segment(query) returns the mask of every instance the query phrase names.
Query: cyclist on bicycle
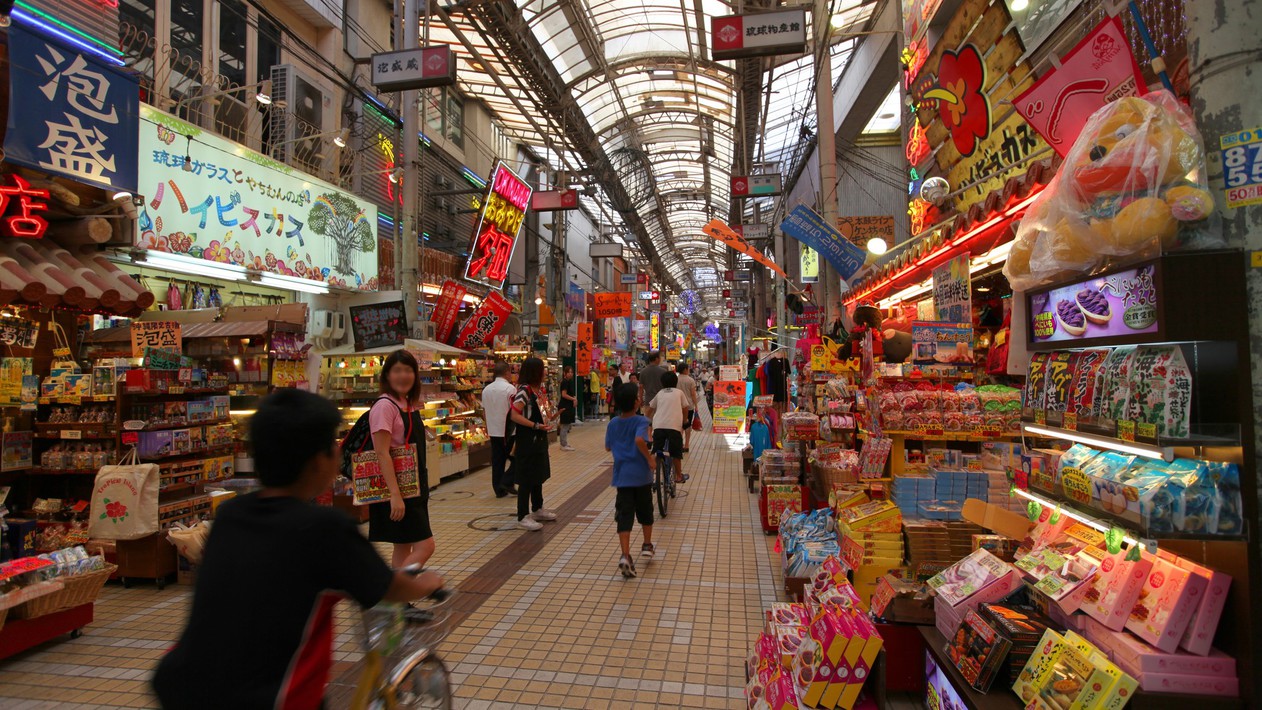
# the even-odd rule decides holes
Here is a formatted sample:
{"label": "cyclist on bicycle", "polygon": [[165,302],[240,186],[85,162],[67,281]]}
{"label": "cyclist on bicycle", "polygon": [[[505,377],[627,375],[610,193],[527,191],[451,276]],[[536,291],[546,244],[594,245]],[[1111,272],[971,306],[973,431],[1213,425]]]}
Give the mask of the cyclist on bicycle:
{"label": "cyclist on bicycle", "polygon": [[647,408],[652,418],[653,438],[653,449],[654,453],[668,452],[673,460],[676,483],[684,483],[687,479],[682,472],[683,442],[683,424],[685,420],[688,406],[687,399],[682,390],[677,389],[678,379],[676,373],[667,371],[661,377],[662,388],[650,402]]}
{"label": "cyclist on bicycle", "polygon": [[619,569],[625,578],[636,577],[635,563],[630,551],[630,539],[633,523],[639,519],[644,539],[640,555],[650,560],[656,552],[652,542],[653,510],[652,492],[653,472],[657,464],[648,446],[649,419],[636,413],[640,406],[639,387],[633,383],[619,385],[614,393],[614,403],[619,414],[606,426],[605,449],[613,454],[613,470],[612,485],[617,488],[615,507],[615,518],[621,550]]}
{"label": "cyclist on bicycle", "polygon": [[[277,708],[314,710],[322,705],[332,663],[333,609],[337,601],[348,596],[366,608],[383,601],[420,600],[443,586],[441,578],[429,571],[418,576],[392,571],[347,515],[309,502],[329,489],[339,470],[341,458],[336,436],[342,417],[329,400],[301,390],[282,389],[264,399],[249,423],[249,439],[262,490],[231,500],[219,508],[198,573],[191,613],[177,646],[162,659],[151,682],[163,708]],[[233,658],[231,679],[210,671]]]}

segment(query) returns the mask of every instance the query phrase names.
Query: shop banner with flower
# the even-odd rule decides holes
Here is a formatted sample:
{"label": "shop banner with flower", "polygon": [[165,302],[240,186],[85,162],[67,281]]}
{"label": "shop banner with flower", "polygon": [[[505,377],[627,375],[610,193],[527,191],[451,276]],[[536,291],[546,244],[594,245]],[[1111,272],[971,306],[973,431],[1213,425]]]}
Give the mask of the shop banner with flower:
{"label": "shop banner with flower", "polygon": [[145,199],[138,222],[138,247],[240,266],[264,272],[319,281],[335,287],[370,291],[377,290],[377,207],[371,202],[144,104],[140,106],[139,192]]}

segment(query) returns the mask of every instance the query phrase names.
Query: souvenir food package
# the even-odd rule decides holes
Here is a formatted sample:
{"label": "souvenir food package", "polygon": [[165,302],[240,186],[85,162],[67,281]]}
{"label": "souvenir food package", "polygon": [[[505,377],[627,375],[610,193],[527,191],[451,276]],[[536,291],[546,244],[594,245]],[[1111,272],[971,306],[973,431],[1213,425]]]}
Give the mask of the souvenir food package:
{"label": "souvenir food package", "polygon": [[1208,462],[1208,468],[1218,496],[1218,510],[1214,523],[1214,534],[1239,535],[1243,528],[1243,516],[1239,466],[1234,463]]}
{"label": "souvenir food package", "polygon": [[764,705],[757,705],[758,710],[799,710],[799,706],[796,688],[790,671],[783,669],[778,669],[768,681],[765,690]]}
{"label": "souvenir food package", "polygon": [[1047,371],[1050,357],[1050,353],[1035,353],[1031,356],[1023,398],[1023,418],[1033,420],[1033,412],[1046,409],[1046,393]]}
{"label": "souvenir food package", "polygon": [[1022,291],[1060,279],[1179,249],[1208,248],[1222,244],[1218,219],[1208,187],[1204,146],[1191,112],[1169,91],[1159,90],[1140,97],[1125,97],[1100,107],[1086,121],[1053,180],[1023,217],[1003,272],[1015,288]]}
{"label": "souvenir food package", "polygon": [[1081,351],[1075,363],[1070,388],[1070,398],[1066,412],[1075,414],[1080,425],[1093,423],[1099,412],[1100,405],[1097,384],[1098,375],[1110,351],[1105,349]]}
{"label": "souvenir food package", "polygon": [[838,526],[844,526],[845,532],[900,532],[902,527],[902,519],[901,510],[890,500],[877,500],[867,503],[838,511]]}
{"label": "souvenir food package", "polygon": [[1105,672],[1111,683],[1095,684],[1085,689],[1078,699],[1078,704],[1084,708],[1099,708],[1113,710],[1123,707],[1131,698],[1138,686],[1138,682],[1112,662],[1107,655],[1089,641],[1073,631],[1067,631],[1064,636],[1067,644],[1089,660],[1094,667]]}
{"label": "souvenir food package", "polygon": [[[1060,485],[1053,484],[1052,490],[1059,493],[1058,488],[1062,488],[1065,482],[1070,481],[1071,489],[1076,491],[1078,479],[1083,478],[1083,470],[1090,461],[1098,456],[1100,452],[1082,444],[1076,444],[1059,456],[1055,479]],[[1070,495],[1071,499],[1080,500],[1078,496],[1066,489],[1065,493]],[[1087,500],[1081,502],[1089,502],[1089,494]]]}
{"label": "souvenir food package", "polygon": [[1091,557],[1078,554],[1084,549],[1097,546],[1103,542],[1103,534],[1087,526],[1074,523],[1048,542],[1038,544],[1028,553],[1018,558],[1015,564],[1029,579],[1035,582],[1034,588],[1059,604],[1066,613],[1074,612],[1085,598],[1087,587],[1097,572],[1099,566]]}
{"label": "souvenir food package", "polygon": [[769,707],[766,698],[767,688],[773,676],[779,672],[779,665],[757,666],[748,675],[745,691],[748,710],[764,710]]}
{"label": "souvenir food package", "polygon": [[767,618],[770,625],[795,625],[804,626],[809,625],[811,618],[804,604],[778,602],[773,604],[771,609],[767,611]]}
{"label": "souvenir food package", "polygon": [[1098,414],[1101,419],[1115,421],[1127,418],[1128,409],[1131,395],[1130,390],[1130,379],[1133,361],[1137,350],[1136,346],[1119,346],[1112,350],[1100,368],[1097,378],[1098,401],[1100,406]]}
{"label": "souvenir food package", "polygon": [[1163,559],[1191,572],[1205,581],[1205,591],[1180,642],[1181,647],[1191,653],[1203,656],[1209,654],[1225,605],[1231,580],[1229,575],[1197,564],[1191,561],[1158,549],[1158,556]]}
{"label": "souvenir food package", "polygon": [[1131,562],[1126,559],[1126,551],[1110,554],[1102,548],[1087,548],[1083,552],[1096,558],[1099,565],[1099,573],[1090,581],[1084,602],[1080,609],[1110,630],[1119,631],[1123,629],[1151,570],[1152,560],[1142,557]]}
{"label": "souvenir food package", "polygon": [[775,634],[781,667],[786,669],[790,668],[795,654],[797,653],[808,633],[807,627],[798,625],[775,625]]}
{"label": "souvenir food package", "polygon": [[1010,678],[1015,678],[1028,660],[1045,632],[1049,627],[1049,620],[1032,607],[1007,604],[979,604],[978,613],[990,625],[1011,641],[1012,645],[1005,662]]}
{"label": "souvenir food package", "polygon": [[1212,649],[1208,655],[1202,656],[1180,651],[1169,653],[1158,650],[1129,633],[1109,631],[1089,619],[1083,632],[1097,645],[1107,649],[1111,658],[1130,674],[1141,677],[1151,674],[1237,678],[1236,659],[1216,649]]}
{"label": "souvenir food package", "polygon": [[968,610],[953,636],[949,637],[944,652],[972,687],[982,692],[987,692],[1012,644],[1010,640],[1001,634],[974,610]]}
{"label": "souvenir food package", "polygon": [[1112,688],[1117,681],[1106,669],[1098,666],[1058,635],[1050,639],[1047,635],[1056,633],[1049,630],[1019,676],[1014,689],[1028,707],[1037,710],[1088,710],[1101,707],[1103,690]]}
{"label": "souvenir food package", "polygon": [[1159,557],[1152,557],[1152,568],[1126,623],[1126,628],[1141,639],[1163,651],[1172,652],[1177,649],[1195,613],[1199,607],[1207,586],[1207,579]]}
{"label": "souvenir food package", "polygon": [[1122,480],[1136,461],[1138,457],[1111,451],[1104,451],[1086,461],[1074,469],[1067,469],[1062,465],[1061,488],[1064,494],[1072,500],[1087,505],[1093,505],[1104,511],[1122,515],[1128,505],[1124,494],[1114,493],[1113,500],[1106,498],[1096,499],[1096,492],[1107,492],[1095,486],[1093,481],[1102,480]]}
{"label": "souvenir food package", "polygon": [[1020,575],[1015,568],[981,548],[929,579],[929,585],[941,601],[952,607],[966,605],[971,608],[982,602],[998,601],[1014,591],[1021,585]]}
{"label": "souvenir food package", "polygon": [[1072,381],[1079,353],[1067,351],[1053,351],[1049,356],[1046,364],[1045,409],[1049,414],[1058,415],[1054,417],[1055,422],[1060,422],[1063,415],[1068,409],[1072,388]]}
{"label": "souvenir food package", "polygon": [[1158,436],[1164,438],[1187,438],[1190,434],[1192,377],[1179,345],[1143,346],[1137,350],[1130,372],[1130,398],[1126,417],[1140,423],[1154,425]]}

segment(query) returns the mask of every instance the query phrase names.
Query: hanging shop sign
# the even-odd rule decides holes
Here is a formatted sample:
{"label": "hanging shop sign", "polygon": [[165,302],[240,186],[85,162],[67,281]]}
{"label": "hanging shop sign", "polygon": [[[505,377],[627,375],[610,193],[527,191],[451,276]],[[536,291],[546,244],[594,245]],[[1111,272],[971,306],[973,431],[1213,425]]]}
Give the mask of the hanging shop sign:
{"label": "hanging shop sign", "polygon": [[39,214],[48,211],[49,190],[35,188],[20,175],[15,173],[3,176],[4,182],[12,184],[0,184],[0,236],[7,236],[30,239],[40,239],[47,233],[48,222]]}
{"label": "hanging shop sign", "polygon": [[632,273],[624,273],[620,275],[620,284],[628,285],[633,284],[640,283],[641,274]]}
{"label": "hanging shop sign", "polygon": [[483,202],[478,224],[469,251],[469,258],[465,271],[465,279],[483,284],[495,290],[502,289],[507,278],[509,267],[526,211],[530,203],[532,188],[509,169],[505,163],[498,162],[493,172],[487,195]]}
{"label": "hanging shop sign", "polygon": [[588,248],[589,258],[623,258],[624,254],[624,250],[623,245],[613,242],[605,243],[591,243]]}
{"label": "hanging shop sign", "polygon": [[770,269],[783,278],[788,278],[785,272],[769,258],[758,249],[750,245],[728,225],[721,220],[715,219],[703,226],[702,231],[709,236],[722,242],[739,253],[744,254],[759,263]]}
{"label": "hanging shop sign", "polygon": [[1234,208],[1262,203],[1262,127],[1252,129],[1220,137],[1221,160],[1223,168],[1227,207]]}
{"label": "hanging shop sign", "polygon": [[638,293],[638,299],[645,301],[656,301],[660,299],[660,291],[642,291]]}
{"label": "hanging shop sign", "polygon": [[140,182],[146,197],[138,222],[139,247],[245,267],[263,272],[321,282],[340,288],[377,291],[377,208],[373,203],[144,104],[140,108]]}
{"label": "hanging shop sign", "polygon": [[780,229],[785,235],[797,240],[820,253],[839,274],[843,280],[848,280],[865,264],[866,252],[845,238],[837,229],[830,225],[815,211],[804,205],[798,205],[792,209],[781,224]]}
{"label": "hanging shop sign", "polygon": [[33,349],[37,343],[39,332],[39,327],[37,323],[23,319],[7,318],[0,321],[0,343],[10,347]]}
{"label": "hanging shop sign", "polygon": [[932,271],[932,298],[937,321],[954,322],[968,322],[972,320],[971,305],[971,289],[970,256],[967,252],[955,257]]}
{"label": "hanging shop sign", "polygon": [[133,357],[144,357],[146,349],[164,350],[176,353],[181,353],[182,340],[181,326],[178,322],[170,321],[131,321],[130,326],[131,351]]}
{"label": "hanging shop sign", "polygon": [[732,197],[750,197],[773,196],[783,194],[781,174],[765,174],[746,176],[733,176],[730,181]]}
{"label": "hanging shop sign", "polygon": [[1021,115],[1063,159],[1090,116],[1106,104],[1127,96],[1136,96],[1144,85],[1141,70],[1131,50],[1120,17],[1111,17],[1104,20],[1054,67],[1017,98],[1014,104]]}
{"label": "hanging shop sign", "polygon": [[1055,289],[1028,294],[1031,342],[1084,341],[1157,332],[1159,328],[1160,296],[1153,263],[1103,276],[1097,276]]}
{"label": "hanging shop sign", "polygon": [[403,300],[383,303],[349,307],[353,340],[356,351],[399,345],[403,344],[408,335],[407,324]]}
{"label": "hanging shop sign", "polygon": [[868,241],[874,238],[879,238],[885,240],[886,244],[892,246],[895,242],[895,219],[893,215],[882,215],[880,216],[860,216],[838,217],[837,222],[837,229],[847,240],[862,248],[866,248]]}
{"label": "hanging shop sign", "polygon": [[1021,40],[1027,50],[1032,51],[1038,48],[1077,7],[1081,4],[1082,0],[1004,0]]}
{"label": "hanging shop sign", "polygon": [[747,383],[743,381],[720,381],[714,384],[713,427],[714,433],[729,434],[738,434],[742,429],[745,421]]}
{"label": "hanging shop sign", "polygon": [[744,238],[747,242],[770,238],[770,225],[763,223],[746,223],[738,226],[734,226],[733,229]]}
{"label": "hanging shop sign", "polygon": [[593,322],[580,322],[578,328],[576,342],[576,371],[579,376],[590,376],[592,361],[592,350],[594,342],[594,335]]}
{"label": "hanging shop sign", "polygon": [[566,189],[568,190],[536,191],[531,196],[531,210],[536,212],[555,211],[566,211],[579,209],[578,189]]}
{"label": "hanging shop sign", "polygon": [[634,320],[632,326],[633,338],[636,346],[641,347],[648,347],[650,342],[650,322],[647,320]]}
{"label": "hanging shop sign", "polygon": [[1007,8],[1001,3],[987,4],[974,2],[961,5],[940,35],[942,39],[929,51],[921,67],[908,75],[908,90],[914,104],[918,124],[924,131],[934,163],[920,172],[922,177],[943,176],[951,186],[971,186],[955,197],[951,207],[961,213],[1028,169],[1030,156],[1047,148],[1047,144],[1010,104],[1034,83],[1035,78],[1018,35],[1012,30]]}
{"label": "hanging shop sign", "polygon": [[740,269],[736,270],[724,270],[724,280],[730,282],[748,282],[752,281],[752,271],[745,269]]}
{"label": "hanging shop sign", "polygon": [[914,321],[912,325],[912,338],[913,344],[912,363],[918,365],[940,365],[960,367],[973,367],[973,329],[971,323],[965,322],[955,323]]}
{"label": "hanging shop sign", "polygon": [[902,5],[902,14],[904,34],[908,41],[918,37],[926,30],[942,4],[942,0],[906,0]]}
{"label": "hanging shop sign", "polygon": [[818,283],[819,277],[819,254],[808,246],[803,245],[800,250],[800,281],[803,283]]}
{"label": "hanging shop sign", "polygon": [[649,345],[650,349],[655,351],[659,349],[661,345],[661,318],[656,312],[650,315],[649,324]]}
{"label": "hanging shop sign", "polygon": [[109,189],[133,192],[137,190],[137,155],[136,118],[140,94],[136,78],[101,60],[95,52],[89,53],[30,30],[22,24],[14,24],[8,29],[10,96],[20,98],[22,110],[10,110],[4,142],[5,161],[56,174]]}
{"label": "hanging shop sign", "polygon": [[602,292],[594,294],[594,309],[593,318],[621,318],[631,316],[632,308],[632,294],[628,292]]}
{"label": "hanging shop sign", "polygon": [[583,312],[585,304],[585,291],[574,282],[570,280],[564,299],[567,308],[573,311]]}
{"label": "hanging shop sign", "polygon": [[373,54],[371,58],[371,78],[373,86],[383,92],[403,91],[422,88],[454,85],[456,78],[456,54],[449,45],[436,45],[427,47]]}
{"label": "hanging shop sign", "polygon": [[498,291],[491,291],[463,325],[452,344],[459,349],[471,350],[482,347],[490,341],[503,328],[512,312],[512,304]]}
{"label": "hanging shop sign", "polygon": [[717,61],[721,60],[782,54],[795,54],[804,52],[806,45],[806,9],[789,10],[743,15],[735,15],[711,18],[711,36],[712,58]]}
{"label": "hanging shop sign", "polygon": [[435,304],[430,320],[435,323],[435,339],[439,342],[447,343],[455,325],[463,299],[467,292],[466,287],[452,280],[446,280],[443,284],[438,298]]}

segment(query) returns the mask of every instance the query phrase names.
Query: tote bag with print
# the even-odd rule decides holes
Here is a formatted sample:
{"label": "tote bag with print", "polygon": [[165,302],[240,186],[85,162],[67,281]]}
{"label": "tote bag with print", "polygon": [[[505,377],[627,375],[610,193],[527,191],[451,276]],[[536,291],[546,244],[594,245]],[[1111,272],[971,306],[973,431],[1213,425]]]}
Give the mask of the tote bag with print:
{"label": "tote bag with print", "polygon": [[155,464],[140,463],[134,446],[117,465],[102,466],[95,477],[89,519],[89,535],[93,538],[113,540],[134,540],[158,532],[159,466]]}

